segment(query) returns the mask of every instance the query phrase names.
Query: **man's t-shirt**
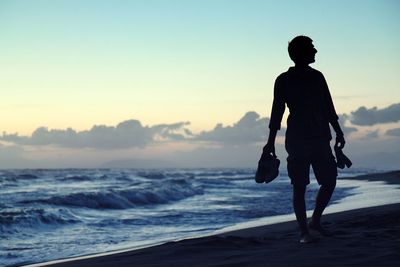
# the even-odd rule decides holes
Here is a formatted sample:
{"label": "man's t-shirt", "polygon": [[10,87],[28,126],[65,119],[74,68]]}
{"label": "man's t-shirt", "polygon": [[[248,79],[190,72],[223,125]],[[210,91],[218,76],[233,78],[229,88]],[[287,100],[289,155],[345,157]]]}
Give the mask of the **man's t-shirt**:
{"label": "man's t-shirt", "polygon": [[330,140],[332,139],[329,123],[338,120],[338,119],[326,81],[322,73],[308,66],[306,67],[292,67],[287,71],[278,76],[275,82],[274,91],[274,98],[269,127],[272,130],[279,130],[281,126],[281,122],[286,103],[290,113],[287,122],[286,138],[292,140],[300,140],[320,138]]}

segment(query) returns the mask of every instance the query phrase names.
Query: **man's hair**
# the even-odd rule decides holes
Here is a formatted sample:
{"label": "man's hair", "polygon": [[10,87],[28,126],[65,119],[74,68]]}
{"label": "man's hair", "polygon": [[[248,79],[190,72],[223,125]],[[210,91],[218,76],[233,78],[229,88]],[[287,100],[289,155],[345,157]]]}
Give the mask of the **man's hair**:
{"label": "man's hair", "polygon": [[310,37],[302,35],[301,35],[294,38],[290,41],[288,45],[288,49],[289,55],[292,61],[297,62],[304,56],[304,51],[307,46],[313,41]]}

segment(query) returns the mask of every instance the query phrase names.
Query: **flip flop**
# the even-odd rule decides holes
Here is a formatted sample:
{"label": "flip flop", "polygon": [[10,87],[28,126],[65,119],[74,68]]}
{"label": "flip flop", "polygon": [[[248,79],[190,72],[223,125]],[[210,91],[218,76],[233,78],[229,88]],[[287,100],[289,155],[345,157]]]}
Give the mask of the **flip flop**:
{"label": "flip flop", "polygon": [[338,168],[343,169],[344,169],[346,165],[346,167],[349,168],[351,167],[352,163],[348,157],[343,153],[342,149],[336,146],[334,148],[337,165]]}
{"label": "flip flop", "polygon": [[255,181],[258,183],[268,183],[272,181],[279,176],[279,169],[280,161],[275,154],[271,154],[265,153],[263,152],[259,161],[255,177]]}

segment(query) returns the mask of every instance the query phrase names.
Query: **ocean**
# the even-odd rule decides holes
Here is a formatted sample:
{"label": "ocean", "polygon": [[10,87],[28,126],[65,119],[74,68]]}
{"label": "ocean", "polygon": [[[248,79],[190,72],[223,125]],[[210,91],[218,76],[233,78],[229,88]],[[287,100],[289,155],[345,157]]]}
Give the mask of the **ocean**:
{"label": "ocean", "polygon": [[[256,184],[254,180],[254,169],[157,169],[153,170],[125,169],[43,169],[41,170],[0,170],[0,266],[15,266],[75,256],[141,246],[172,240],[211,233],[222,228],[263,218],[292,213],[290,180],[284,172],[271,184]],[[359,191],[366,182],[339,181],[330,204],[337,205],[352,196],[360,196],[369,189]],[[318,186],[313,178],[308,188],[306,200],[308,209],[312,210]],[[366,169],[340,173],[340,177],[353,176],[366,173]]]}

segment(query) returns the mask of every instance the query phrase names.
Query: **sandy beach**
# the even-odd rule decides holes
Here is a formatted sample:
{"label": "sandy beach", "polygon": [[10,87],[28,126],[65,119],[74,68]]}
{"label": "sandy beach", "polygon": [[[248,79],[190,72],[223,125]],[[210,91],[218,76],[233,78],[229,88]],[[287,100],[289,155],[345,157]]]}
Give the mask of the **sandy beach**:
{"label": "sandy beach", "polygon": [[[120,267],[129,266],[206,266],[400,266],[400,203],[387,205],[353,210],[324,215],[323,219],[324,225],[335,234],[331,237],[324,237],[312,232],[317,239],[315,243],[303,244],[298,243],[297,223],[293,221],[238,230],[211,236],[183,240],[141,249],[126,251],[109,255],[92,257],[85,259],[74,259],[61,262],[38,264],[33,266],[58,266],[62,267],[83,266],[116,266]],[[392,184],[400,184],[400,171],[380,174],[372,174],[350,178],[374,181],[385,181]]]}

